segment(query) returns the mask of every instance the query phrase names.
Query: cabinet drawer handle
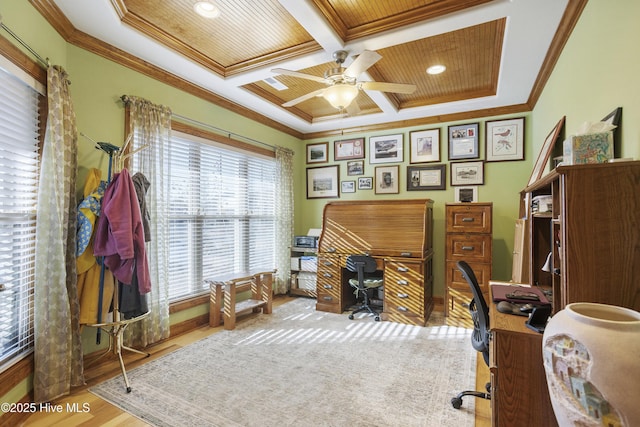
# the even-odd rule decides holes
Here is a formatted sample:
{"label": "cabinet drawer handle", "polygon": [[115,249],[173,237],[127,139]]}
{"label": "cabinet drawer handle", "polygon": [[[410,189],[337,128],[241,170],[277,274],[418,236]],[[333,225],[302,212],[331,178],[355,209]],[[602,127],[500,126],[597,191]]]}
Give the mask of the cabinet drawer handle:
{"label": "cabinet drawer handle", "polygon": [[328,266],[333,266],[333,263],[330,261],[325,261],[324,260],[323,265]]}
{"label": "cabinet drawer handle", "polygon": [[330,296],[325,296],[324,295],[323,300],[327,301],[331,301],[334,299]]}
{"label": "cabinet drawer handle", "polygon": [[397,294],[398,298],[404,299],[409,298],[409,295],[406,293],[399,293]]}
{"label": "cabinet drawer handle", "polygon": [[397,283],[399,285],[408,285],[408,281],[406,280],[398,280]]}
{"label": "cabinet drawer handle", "polygon": [[333,253],[336,252],[336,248],[331,247],[327,249],[327,252]]}
{"label": "cabinet drawer handle", "polygon": [[401,252],[401,256],[404,257],[410,257],[412,256],[412,252]]}
{"label": "cabinet drawer handle", "polygon": [[333,289],[333,286],[331,285],[324,284],[323,287],[325,289]]}
{"label": "cabinet drawer handle", "polygon": [[403,312],[407,312],[408,310],[409,309],[403,306],[399,306],[398,305],[397,310]]}
{"label": "cabinet drawer handle", "polygon": [[323,272],[323,277],[327,278],[331,278],[332,276],[332,274],[330,273],[325,272],[324,274]]}
{"label": "cabinet drawer handle", "polygon": [[462,246],[462,250],[468,251],[472,251],[474,250],[474,246]]}
{"label": "cabinet drawer handle", "polygon": [[397,270],[399,272],[407,272],[410,270],[406,267],[398,267]]}
{"label": "cabinet drawer handle", "polygon": [[462,219],[462,222],[473,222],[476,220],[472,217],[466,217]]}

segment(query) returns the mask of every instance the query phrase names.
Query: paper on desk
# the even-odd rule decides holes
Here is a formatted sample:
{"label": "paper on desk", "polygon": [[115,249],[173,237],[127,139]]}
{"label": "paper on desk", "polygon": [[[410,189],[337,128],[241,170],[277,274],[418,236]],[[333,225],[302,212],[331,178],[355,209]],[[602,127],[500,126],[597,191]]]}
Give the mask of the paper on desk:
{"label": "paper on desk", "polygon": [[610,123],[604,122],[589,122],[587,121],[582,124],[577,131],[575,135],[582,135],[606,132],[618,127]]}

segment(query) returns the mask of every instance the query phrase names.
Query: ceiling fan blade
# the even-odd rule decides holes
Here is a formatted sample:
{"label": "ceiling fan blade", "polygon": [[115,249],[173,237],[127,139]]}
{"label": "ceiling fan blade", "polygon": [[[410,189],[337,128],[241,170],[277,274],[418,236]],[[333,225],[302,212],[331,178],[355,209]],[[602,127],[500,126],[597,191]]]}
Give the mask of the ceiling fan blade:
{"label": "ceiling fan blade", "polygon": [[355,59],[351,65],[346,69],[344,74],[352,78],[356,78],[363,72],[373,65],[383,57],[377,53],[373,51],[365,50]]}
{"label": "ceiling fan blade", "polygon": [[298,72],[281,68],[275,68],[270,71],[279,74],[286,75],[311,80],[326,84],[326,80],[322,77],[320,77],[308,74]]}
{"label": "ceiling fan blade", "polygon": [[281,105],[284,107],[290,107],[295,105],[304,101],[320,95],[324,92],[325,89],[321,89],[306,94],[300,97],[294,99],[283,104]]}
{"label": "ceiling fan blade", "polygon": [[360,85],[362,89],[367,90],[371,90],[396,93],[411,94],[416,90],[416,86],[412,84],[389,83],[383,82],[362,82]]}

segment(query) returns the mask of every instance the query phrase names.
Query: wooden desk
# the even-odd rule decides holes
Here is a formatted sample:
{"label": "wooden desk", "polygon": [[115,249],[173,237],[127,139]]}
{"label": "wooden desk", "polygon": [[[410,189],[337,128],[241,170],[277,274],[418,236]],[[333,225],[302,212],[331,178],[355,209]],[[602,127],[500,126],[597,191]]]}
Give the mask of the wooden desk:
{"label": "wooden desk", "polygon": [[490,369],[492,393],[492,426],[514,427],[532,427],[557,426],[548,391],[542,356],[542,334],[532,331],[525,326],[526,317],[501,313],[497,311],[495,303],[489,301],[491,338],[490,343]]}
{"label": "wooden desk", "polygon": [[433,231],[432,200],[415,200],[334,202],[325,204],[323,215],[323,231],[319,241],[317,281],[317,310],[341,313],[354,302],[352,289],[348,283],[348,279],[356,276],[345,269],[347,257],[352,254],[368,254],[375,258],[384,280],[384,297],[381,319],[424,326],[433,308],[433,246],[432,241]]}

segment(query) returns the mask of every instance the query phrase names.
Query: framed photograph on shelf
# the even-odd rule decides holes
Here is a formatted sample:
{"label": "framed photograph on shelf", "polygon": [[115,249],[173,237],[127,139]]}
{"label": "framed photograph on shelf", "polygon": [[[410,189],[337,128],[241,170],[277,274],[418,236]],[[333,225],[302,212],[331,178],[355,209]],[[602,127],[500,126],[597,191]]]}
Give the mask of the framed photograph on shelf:
{"label": "framed photograph on shelf", "polygon": [[478,135],[479,123],[470,123],[469,124],[457,125],[448,127],[449,145],[449,149],[448,156],[449,160],[470,159],[479,158],[479,137]]}
{"label": "framed photograph on shelf", "polygon": [[321,163],[328,162],[328,143],[326,142],[324,143],[310,144],[306,146],[307,151],[306,164],[317,163]]}
{"label": "framed photograph on shelf", "polygon": [[434,129],[410,132],[410,163],[415,163],[440,162],[440,128]]}
{"label": "framed photograph on shelf", "polygon": [[564,126],[566,116],[563,116],[558,122],[547,136],[544,142],[535,164],[528,182],[529,186],[541,178],[543,174],[556,141],[560,136]]}
{"label": "framed photograph on shelf", "polygon": [[375,194],[399,194],[399,165],[394,166],[379,166],[375,168]]}
{"label": "framed photograph on shelf", "polygon": [[403,134],[395,134],[397,135],[378,136],[369,138],[369,163],[372,164],[386,163],[403,162],[404,158],[403,153]]}
{"label": "framed photograph on shelf", "polygon": [[364,160],[354,160],[352,161],[348,161],[347,164],[347,175],[351,176],[356,175],[363,175],[364,173]]}
{"label": "framed photograph on shelf", "polygon": [[358,180],[358,190],[369,190],[373,189],[373,177],[359,177]]}
{"label": "framed photograph on shelf", "polygon": [[485,154],[485,161],[490,162],[505,161],[524,160],[524,143],[525,117],[511,119],[490,121],[486,121],[486,128],[485,137],[486,141]]}
{"label": "framed photograph on shelf", "polygon": [[355,181],[342,181],[341,184],[341,192],[344,193],[355,193],[356,189],[355,185]]}
{"label": "framed photograph on shelf", "polygon": [[329,166],[308,168],[306,169],[307,175],[307,199],[322,198],[335,198],[339,197],[339,165]]}
{"label": "framed photograph on shelf", "polygon": [[484,161],[477,161],[475,162],[460,162],[450,163],[451,171],[450,170],[451,178],[451,186],[472,185],[482,185],[484,182]]}
{"label": "framed photograph on shelf", "polygon": [[365,142],[364,138],[355,138],[357,139],[352,139],[337,141],[334,142],[334,157],[336,161],[342,160],[355,159],[365,159],[365,148],[364,146]]}
{"label": "framed photograph on shelf", "polygon": [[459,187],[455,187],[455,203],[466,202],[477,202],[478,198],[478,186],[461,186]]}
{"label": "framed photograph on shelf", "polygon": [[441,165],[419,166],[407,166],[407,191],[422,190],[444,190],[446,187],[446,165],[442,164]]}

